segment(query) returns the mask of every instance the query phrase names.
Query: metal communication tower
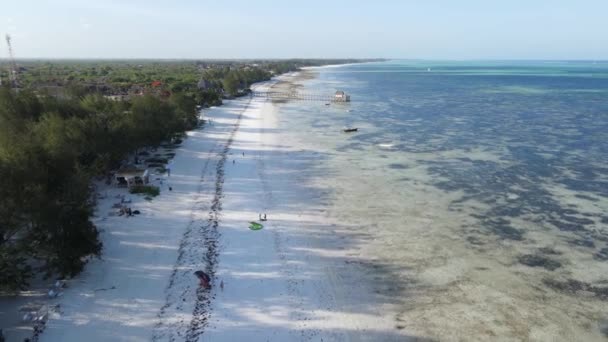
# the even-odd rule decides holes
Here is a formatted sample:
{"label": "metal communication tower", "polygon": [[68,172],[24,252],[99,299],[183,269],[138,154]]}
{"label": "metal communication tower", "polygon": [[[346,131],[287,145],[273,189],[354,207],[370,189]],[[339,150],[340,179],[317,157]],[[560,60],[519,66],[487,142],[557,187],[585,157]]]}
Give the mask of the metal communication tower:
{"label": "metal communication tower", "polygon": [[2,81],[1,72],[0,75],[0,86],[2,86]]}
{"label": "metal communication tower", "polygon": [[12,87],[17,87],[18,85],[18,70],[17,65],[15,61],[13,52],[12,48],[11,39],[10,35],[7,34],[5,38],[7,43],[9,55],[9,71],[8,69],[9,76],[9,80]]}

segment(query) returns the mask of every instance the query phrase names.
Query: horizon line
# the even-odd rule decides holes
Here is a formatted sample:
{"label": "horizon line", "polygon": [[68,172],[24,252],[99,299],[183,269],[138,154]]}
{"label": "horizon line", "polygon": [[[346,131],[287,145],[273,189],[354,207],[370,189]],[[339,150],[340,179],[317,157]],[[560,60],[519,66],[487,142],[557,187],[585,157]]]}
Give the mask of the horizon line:
{"label": "horizon line", "polygon": [[[340,60],[381,61],[417,61],[440,62],[466,62],[470,61],[513,62],[527,62],[604,62],[608,62],[608,59],[578,58],[569,59],[551,58],[399,58],[377,57],[364,57],[360,58],[352,57],[333,57],[329,58],[315,57],[262,57],[240,58],[229,58],[223,57],[219,58],[193,57],[182,58],[152,57],[23,57],[13,59],[16,61],[51,61],[64,60],[87,61],[282,61],[305,60],[333,61]],[[9,57],[0,57],[0,61],[10,61]]]}

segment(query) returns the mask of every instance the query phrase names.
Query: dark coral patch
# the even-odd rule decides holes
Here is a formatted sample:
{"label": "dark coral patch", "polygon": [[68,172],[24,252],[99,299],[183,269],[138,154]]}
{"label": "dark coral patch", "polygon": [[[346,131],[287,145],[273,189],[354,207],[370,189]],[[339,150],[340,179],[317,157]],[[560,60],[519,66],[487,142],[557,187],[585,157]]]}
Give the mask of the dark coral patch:
{"label": "dark coral patch", "polygon": [[540,255],[529,254],[523,255],[518,258],[518,261],[522,264],[531,267],[541,267],[546,269],[552,271],[561,267],[563,265],[558,261],[554,260]]}
{"label": "dark coral patch", "polygon": [[608,300],[608,287],[595,286],[591,284],[572,279],[569,279],[565,281],[559,281],[550,279],[546,279],[542,282],[549,287],[557,291],[565,293],[571,295],[575,295],[579,292],[585,292],[592,293],[596,297],[603,300]]}

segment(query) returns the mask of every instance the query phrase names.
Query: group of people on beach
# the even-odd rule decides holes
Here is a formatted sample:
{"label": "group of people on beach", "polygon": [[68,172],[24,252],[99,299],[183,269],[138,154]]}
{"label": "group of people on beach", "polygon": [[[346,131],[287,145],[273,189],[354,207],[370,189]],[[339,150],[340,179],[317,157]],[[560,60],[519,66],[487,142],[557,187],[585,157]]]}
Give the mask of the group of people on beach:
{"label": "group of people on beach", "polygon": [[123,206],[120,208],[119,215],[133,216],[132,210],[131,208],[126,206]]}

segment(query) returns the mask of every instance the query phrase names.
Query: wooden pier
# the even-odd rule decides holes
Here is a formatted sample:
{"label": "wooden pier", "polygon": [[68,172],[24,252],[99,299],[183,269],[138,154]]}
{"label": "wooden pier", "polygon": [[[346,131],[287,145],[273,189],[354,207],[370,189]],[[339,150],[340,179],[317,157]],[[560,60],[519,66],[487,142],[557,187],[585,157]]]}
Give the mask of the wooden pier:
{"label": "wooden pier", "polygon": [[257,97],[269,99],[274,100],[286,100],[309,101],[336,102],[350,102],[350,96],[341,91],[337,91],[335,95],[331,95],[316,93],[287,92],[267,91],[253,91],[251,94],[252,97]]}

